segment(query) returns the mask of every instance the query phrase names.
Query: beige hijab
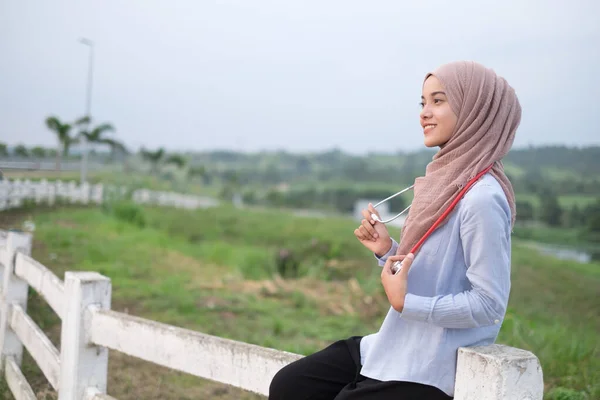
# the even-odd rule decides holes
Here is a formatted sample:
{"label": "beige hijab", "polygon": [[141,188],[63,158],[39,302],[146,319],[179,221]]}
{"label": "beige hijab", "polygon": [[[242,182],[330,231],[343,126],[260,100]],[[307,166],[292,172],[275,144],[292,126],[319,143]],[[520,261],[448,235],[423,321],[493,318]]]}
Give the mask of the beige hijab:
{"label": "beige hijab", "polygon": [[481,171],[493,164],[490,172],[500,183],[510,205],[513,226],[516,217],[514,191],[511,184],[504,172],[501,160],[511,148],[521,117],[521,108],[515,92],[504,79],[496,75],[494,71],[474,62],[461,61],[443,65],[433,72],[426,75],[425,80],[432,75],[438,78],[445,90],[449,104],[458,118],[454,133],[451,138],[435,155],[427,167],[425,176],[415,179],[414,199],[402,231],[398,254],[407,254],[426,232],[443,213],[464,185]]}

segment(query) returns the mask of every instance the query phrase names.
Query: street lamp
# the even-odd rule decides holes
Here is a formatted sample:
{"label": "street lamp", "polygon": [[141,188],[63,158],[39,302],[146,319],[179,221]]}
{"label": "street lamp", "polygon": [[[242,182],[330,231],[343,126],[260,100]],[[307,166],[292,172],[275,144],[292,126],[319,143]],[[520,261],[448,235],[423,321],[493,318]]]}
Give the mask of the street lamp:
{"label": "street lamp", "polygon": [[[91,98],[93,78],[94,45],[94,43],[90,40],[82,37],[79,42],[89,47],[90,50],[89,55],[88,83],[87,81],[85,116],[89,118],[85,128],[89,133],[89,126],[91,118]],[[82,141],[82,156],[80,176],[81,183],[86,182],[88,155],[88,147],[87,138],[84,134],[81,139]]]}

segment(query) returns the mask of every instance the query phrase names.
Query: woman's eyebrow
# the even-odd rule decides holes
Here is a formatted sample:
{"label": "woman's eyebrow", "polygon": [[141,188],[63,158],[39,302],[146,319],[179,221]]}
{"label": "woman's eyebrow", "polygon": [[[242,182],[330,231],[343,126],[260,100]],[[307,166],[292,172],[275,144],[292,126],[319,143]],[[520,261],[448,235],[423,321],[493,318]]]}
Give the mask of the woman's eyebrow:
{"label": "woman's eyebrow", "polygon": [[[435,91],[430,94],[430,96],[434,96],[438,94],[446,95],[446,93],[442,91]],[[424,96],[421,96],[421,99],[425,99]]]}

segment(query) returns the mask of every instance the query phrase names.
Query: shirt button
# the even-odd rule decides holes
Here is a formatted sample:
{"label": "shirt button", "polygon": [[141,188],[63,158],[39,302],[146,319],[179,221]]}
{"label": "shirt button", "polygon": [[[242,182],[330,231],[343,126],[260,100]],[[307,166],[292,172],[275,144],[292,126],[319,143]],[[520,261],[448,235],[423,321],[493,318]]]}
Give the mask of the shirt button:
{"label": "shirt button", "polygon": [[500,322],[497,318],[494,322],[496,324],[498,324]]}

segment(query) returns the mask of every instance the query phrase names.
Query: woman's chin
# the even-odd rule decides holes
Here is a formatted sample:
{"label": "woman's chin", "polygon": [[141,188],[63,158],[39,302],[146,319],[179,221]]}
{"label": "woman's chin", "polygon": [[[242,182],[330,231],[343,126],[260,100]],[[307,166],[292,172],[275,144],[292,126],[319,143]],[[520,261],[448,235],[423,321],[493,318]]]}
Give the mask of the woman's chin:
{"label": "woman's chin", "polygon": [[437,143],[439,142],[431,139],[433,138],[427,138],[427,136],[424,140],[424,145],[429,148],[437,147],[441,144]]}
{"label": "woman's chin", "polygon": [[441,148],[448,142],[445,140],[442,139],[444,138],[434,137],[432,136],[430,137],[425,136],[424,141],[424,145],[429,148],[439,147]]}

